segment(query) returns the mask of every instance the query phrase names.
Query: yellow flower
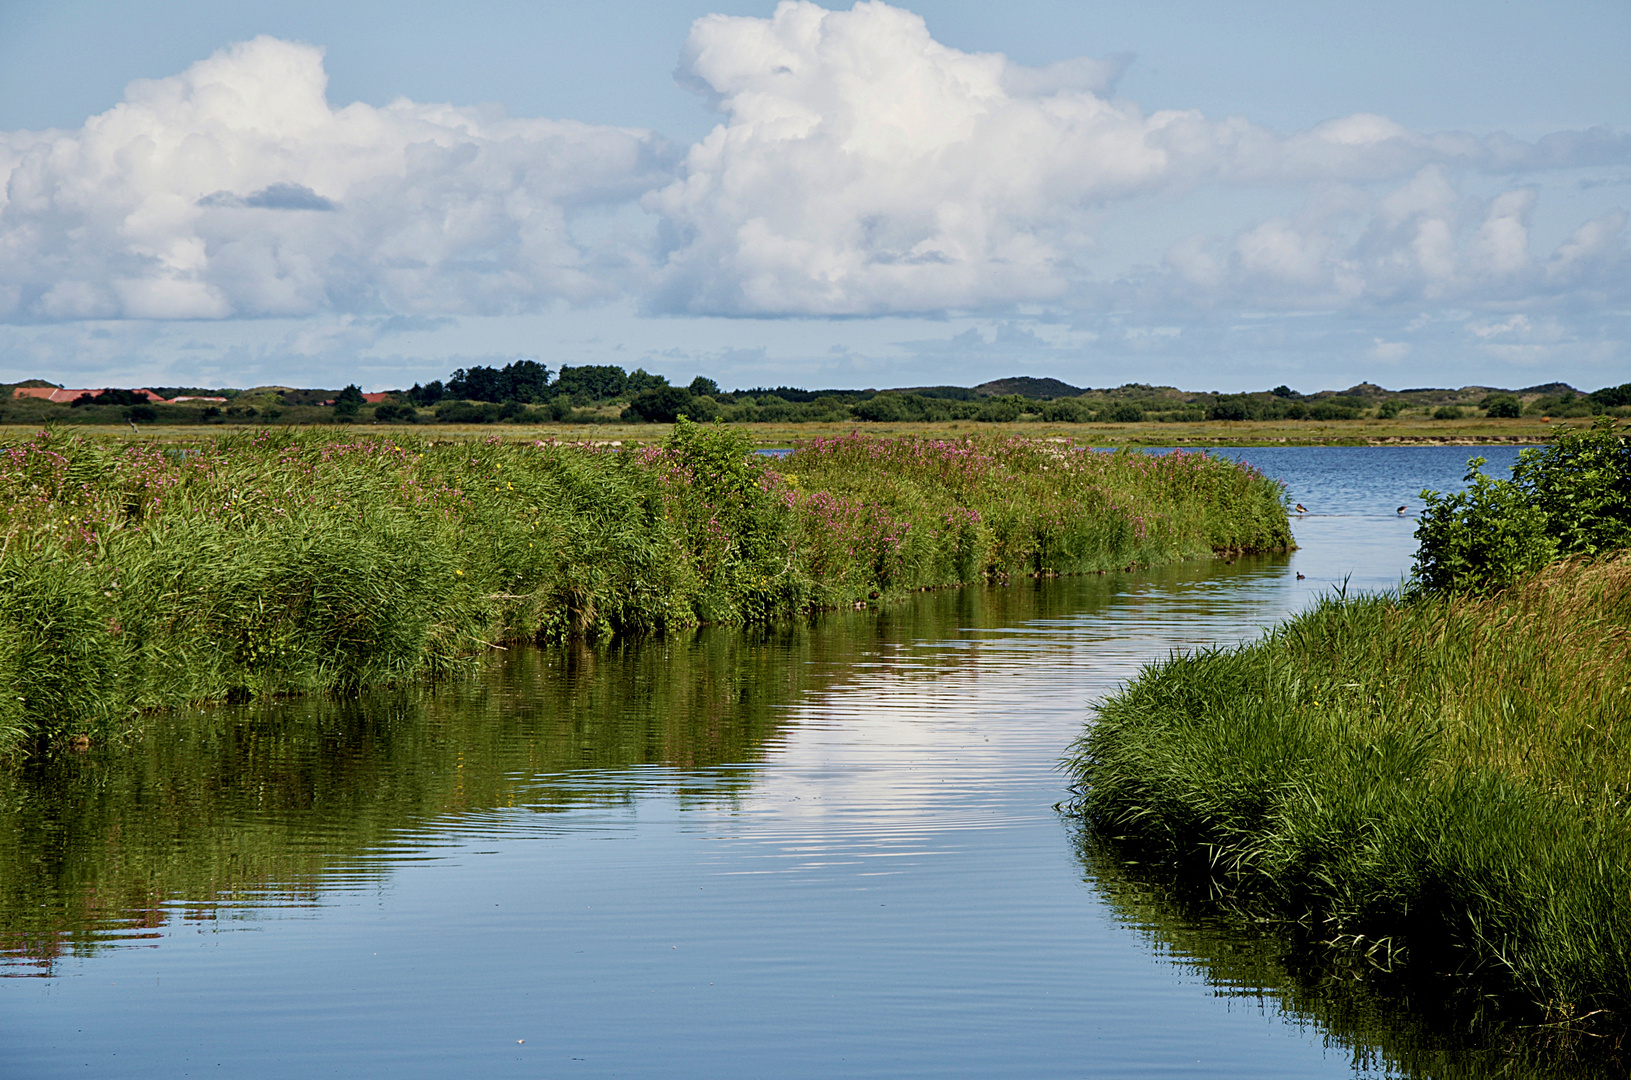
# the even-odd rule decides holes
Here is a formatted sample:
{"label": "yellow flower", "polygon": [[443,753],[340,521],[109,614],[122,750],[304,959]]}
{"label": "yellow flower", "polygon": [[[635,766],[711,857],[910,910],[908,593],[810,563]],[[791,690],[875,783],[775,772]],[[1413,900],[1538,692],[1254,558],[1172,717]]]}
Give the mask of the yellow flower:
{"label": "yellow flower", "polygon": [[464,576],[464,572],[460,569],[455,571],[457,576]]}

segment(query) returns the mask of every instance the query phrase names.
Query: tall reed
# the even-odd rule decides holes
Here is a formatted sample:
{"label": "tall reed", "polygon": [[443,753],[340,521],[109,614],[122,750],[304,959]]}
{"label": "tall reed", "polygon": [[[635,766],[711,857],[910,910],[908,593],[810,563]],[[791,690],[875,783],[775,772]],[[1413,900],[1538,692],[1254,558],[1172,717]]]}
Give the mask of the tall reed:
{"label": "tall reed", "polygon": [[1382,963],[1461,973],[1492,991],[1513,993],[1553,1020],[1631,1016],[1631,922],[1624,917],[1631,886],[1631,747],[1620,728],[1631,712],[1631,555],[1592,563],[1564,562],[1493,596],[1327,598],[1248,647],[1176,655],[1154,665],[1105,703],[1068,762],[1082,786],[1081,807],[1097,834],[1211,881],[1219,894],[1253,915],[1288,919],[1328,942],[1362,950]]}
{"label": "tall reed", "polygon": [[453,443],[270,429],[187,447],[115,446],[46,432],[0,451],[0,754],[38,740],[117,732],[143,710],[195,700],[352,689],[434,676],[503,641],[650,633],[707,622],[740,624],[992,575],[1093,569],[1201,555],[1215,547],[1279,547],[1290,543],[1280,486],[1229,463],[1199,455],[1108,455],[1009,438],[933,444],[855,438],[814,444],[780,463],[755,455],[740,431],[680,423],[663,446],[629,451],[553,444]]}

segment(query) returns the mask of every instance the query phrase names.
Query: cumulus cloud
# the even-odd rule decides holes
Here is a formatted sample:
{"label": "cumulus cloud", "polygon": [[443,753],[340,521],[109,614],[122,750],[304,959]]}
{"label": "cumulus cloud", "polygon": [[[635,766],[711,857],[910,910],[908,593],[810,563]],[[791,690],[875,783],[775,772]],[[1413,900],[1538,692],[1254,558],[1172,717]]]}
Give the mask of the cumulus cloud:
{"label": "cumulus cloud", "polygon": [[530,310],[557,299],[583,303],[620,292],[617,261],[628,257],[574,242],[570,226],[575,209],[599,202],[623,203],[671,176],[672,154],[649,133],[562,121],[510,118],[495,110],[396,102],[384,107],[329,104],[321,49],[264,37],[222,50],[173,77],[132,83],[123,102],[74,131],[0,132],[0,317],[15,321],[127,317],[173,319],[290,315],[335,311],[494,313]]}
{"label": "cumulus cloud", "polygon": [[1531,217],[1539,195],[1533,186],[1514,187],[1487,199],[1461,193],[1440,166],[1429,166],[1400,186],[1372,197],[1347,189],[1313,198],[1298,215],[1274,218],[1231,236],[1192,235],[1172,245],[1166,254],[1168,300],[1180,296],[1210,304],[1246,303],[1270,307],[1541,302],[1572,295],[1594,301],[1609,295],[1631,300],[1631,254],[1625,243],[1626,214],[1615,210],[1585,223],[1547,256],[1533,251]]}
{"label": "cumulus cloud", "polygon": [[[1500,134],[1420,133],[1374,113],[1343,116],[1291,135],[1193,110],[1147,111],[1114,93],[1129,57],[1075,58],[1037,68],[936,43],[917,14],[877,1],[834,12],[803,0],[786,0],[767,18],[707,16],[693,24],[676,73],[724,114],[721,124],[682,156],[650,132],[508,116],[497,110],[396,101],[385,107],[330,104],[320,48],[265,38],[232,46],[169,78],[132,83],[123,102],[72,131],[0,132],[0,320],[15,322],[355,315],[359,317],[517,314],[617,297],[641,299],[654,312],[744,316],[848,316],[1142,309],[1159,326],[1176,310],[1341,310],[1357,305],[1515,304],[1536,297],[1626,298],[1631,279],[1622,211],[1587,221],[1551,253],[1534,252],[1535,173],[1577,167],[1615,176],[1631,158],[1631,136],[1598,127],[1524,142]],[[1156,244],[1140,257],[1161,265],[1088,273],[1102,226],[1204,186],[1276,189],[1302,205],[1237,227]]]}
{"label": "cumulus cloud", "polygon": [[[1132,198],[1218,183],[1282,186],[1396,180],[1429,167],[1451,165],[1497,173],[1622,161],[1631,156],[1631,138],[1600,128],[1525,143],[1500,135],[1418,134],[1385,117],[1356,113],[1286,137],[1237,118],[1213,120],[1195,111],[1145,111],[1109,94],[1126,58],[1072,61],[1042,69],[1023,69],[999,54],[965,53],[934,41],[921,17],[880,2],[859,2],[851,11],[829,11],[804,0],[785,0],[770,18],[708,16],[695,22],[681,57],[681,80],[704,91],[727,118],[687,156],[683,176],[644,202],[668,224],[671,249],[659,277],[657,306],[671,310],[736,314],[867,315],[1059,300],[1070,288],[1090,211]],[[1345,245],[1325,233],[1275,219],[1235,239],[1229,258],[1238,274],[1291,289],[1340,296],[1363,292],[1367,283],[1339,270]],[[1511,274],[1522,268],[1528,196],[1512,195],[1477,241],[1491,268]],[[1168,258],[1190,282],[1222,284],[1219,256],[1192,245]],[[1450,258],[1437,224],[1423,223],[1416,238],[1422,265]],[[1415,220],[1407,192],[1391,213]],[[1416,199],[1446,198],[1423,189]]]}

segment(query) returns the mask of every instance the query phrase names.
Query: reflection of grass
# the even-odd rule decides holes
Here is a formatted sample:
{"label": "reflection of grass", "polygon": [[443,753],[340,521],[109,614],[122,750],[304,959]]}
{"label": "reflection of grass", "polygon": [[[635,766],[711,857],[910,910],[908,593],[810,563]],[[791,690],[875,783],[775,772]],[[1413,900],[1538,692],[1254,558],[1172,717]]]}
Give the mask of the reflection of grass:
{"label": "reflection of grass", "polygon": [[[1067,617],[1111,597],[1124,583],[1091,577],[919,594],[876,615],[847,610],[770,626],[704,629],[652,639],[513,648],[465,678],[448,679],[433,691],[369,691],[352,700],[312,699],[170,712],[122,745],[33,758],[0,774],[0,951],[17,969],[49,971],[59,956],[96,950],[116,928],[251,917],[256,907],[316,901],[333,884],[388,870],[394,853],[474,827],[514,833],[552,825],[551,815],[580,808],[628,806],[656,792],[690,806],[732,803],[746,793],[792,711],[819,710],[829,690],[875,674],[881,655],[901,655],[898,647],[973,631]],[[890,678],[930,681],[954,672],[975,673],[989,660],[977,648],[918,652]],[[1195,580],[1207,574],[1199,564],[1185,563],[1150,572],[1155,581]]]}
{"label": "reflection of grass", "polygon": [[1117,917],[1174,964],[1197,973],[1222,997],[1260,1001],[1267,997],[1292,1022],[1312,1024],[1364,1074],[1405,1075],[1440,1080],[1478,1080],[1498,1076],[1515,1080],[1620,1078],[1631,1068],[1620,1040],[1588,1036],[1572,1026],[1544,1027],[1503,1019],[1467,980],[1409,978],[1385,968],[1385,958],[1330,947],[1314,939],[1303,924],[1234,918],[1220,912],[1211,889],[1222,883],[1173,876],[1159,867],[1127,862],[1124,850],[1084,835],[1080,850],[1089,881]]}
{"label": "reflection of grass", "polygon": [[[380,857],[462,815],[519,807],[544,814],[581,805],[626,803],[649,775],[629,767],[654,764],[714,772],[706,781],[677,776],[669,790],[685,800],[734,799],[790,702],[823,686],[830,673],[810,661],[811,641],[795,632],[702,632],[648,647],[570,645],[546,650],[519,648],[472,679],[452,681],[434,695],[379,692],[358,698],[179,712],[154,720],[146,736],[122,747],[38,758],[0,776],[0,956],[48,969],[55,956],[93,948],[109,931],[130,926],[160,927],[173,918],[209,920],[234,906],[311,899],[338,872],[367,874]],[[551,783],[551,775],[577,773],[570,786]]]}
{"label": "reflection of grass", "polygon": [[1083,807],[1103,835],[1122,837],[1130,849],[1215,876],[1238,906],[1302,922],[1319,938],[1373,954],[1398,956],[1417,970],[1461,970],[1487,989],[1534,1002],[1552,1021],[1574,1021],[1602,1009],[1623,1018],[1631,1004],[1631,925],[1624,916],[1631,889],[1631,760],[1623,741],[1631,673],[1631,558],[1589,566],[1562,563],[1523,586],[1484,600],[1327,599],[1249,647],[1172,658],[1156,665],[1104,705],[1071,764],[1086,786]]}
{"label": "reflection of grass", "polygon": [[[1170,423],[1082,424],[1028,421],[994,424],[971,421],[865,423],[852,420],[836,423],[761,423],[734,425],[760,447],[791,446],[818,438],[831,438],[857,431],[883,436],[960,437],[981,433],[1036,438],[1059,438],[1090,446],[1213,446],[1308,445],[1542,443],[1566,428],[1589,428],[1590,417],[1544,423],[1533,417],[1517,419],[1479,418],[1443,422],[1409,416],[1393,420],[1319,421],[1263,421]],[[507,441],[616,442],[626,445],[660,443],[668,430],[658,425],[611,422],[600,424],[492,425],[375,425],[326,427],[318,430],[443,440],[477,441],[495,436]],[[111,441],[158,441],[176,443],[207,441],[229,431],[257,430],[251,425],[224,428],[148,427],[135,434],[128,425],[74,427],[76,433]],[[0,440],[27,437],[37,428],[27,425],[0,425]]]}
{"label": "reflection of grass", "polygon": [[1054,443],[995,438],[950,441],[844,438],[815,444],[780,462],[749,454],[746,438],[731,428],[679,425],[664,444],[632,450],[498,441],[432,443],[332,433],[261,430],[203,445],[114,444],[46,433],[0,450],[0,753],[29,739],[119,732],[141,710],[212,698],[229,700],[395,684],[450,671],[500,642],[672,631],[706,623],[745,624],[988,578],[1145,565],[1224,550],[1282,548],[1291,542],[1279,485],[1244,467],[1201,455],[1096,454]]}

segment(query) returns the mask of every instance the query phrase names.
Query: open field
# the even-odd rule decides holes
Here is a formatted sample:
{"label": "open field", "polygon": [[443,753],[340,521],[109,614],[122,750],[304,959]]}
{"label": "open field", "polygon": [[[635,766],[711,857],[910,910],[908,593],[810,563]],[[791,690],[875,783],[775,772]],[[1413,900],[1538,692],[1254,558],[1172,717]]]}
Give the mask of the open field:
{"label": "open field", "polygon": [[[1059,439],[1093,447],[1148,446],[1365,445],[1482,445],[1500,443],[1535,444],[1548,441],[1564,431],[1588,429],[1590,416],[1545,422],[1535,417],[1509,419],[1485,418],[1440,421],[1423,419],[1328,421],[1213,421],[1121,424],[1020,422],[994,424],[972,421],[867,423],[850,420],[839,423],[763,423],[732,425],[760,447],[789,447],[818,438],[830,438],[856,431],[887,437],[957,438],[983,434]],[[626,446],[659,443],[669,430],[663,425],[610,422],[604,424],[484,425],[432,424],[390,425],[312,425],[332,433],[357,432],[435,440],[499,438],[510,443],[552,439],[565,443],[613,443]],[[75,425],[62,430],[98,439],[176,443],[212,441],[227,432],[260,430],[268,425],[230,424],[181,426]],[[0,441],[8,442],[34,434],[37,425],[0,425]]]}

